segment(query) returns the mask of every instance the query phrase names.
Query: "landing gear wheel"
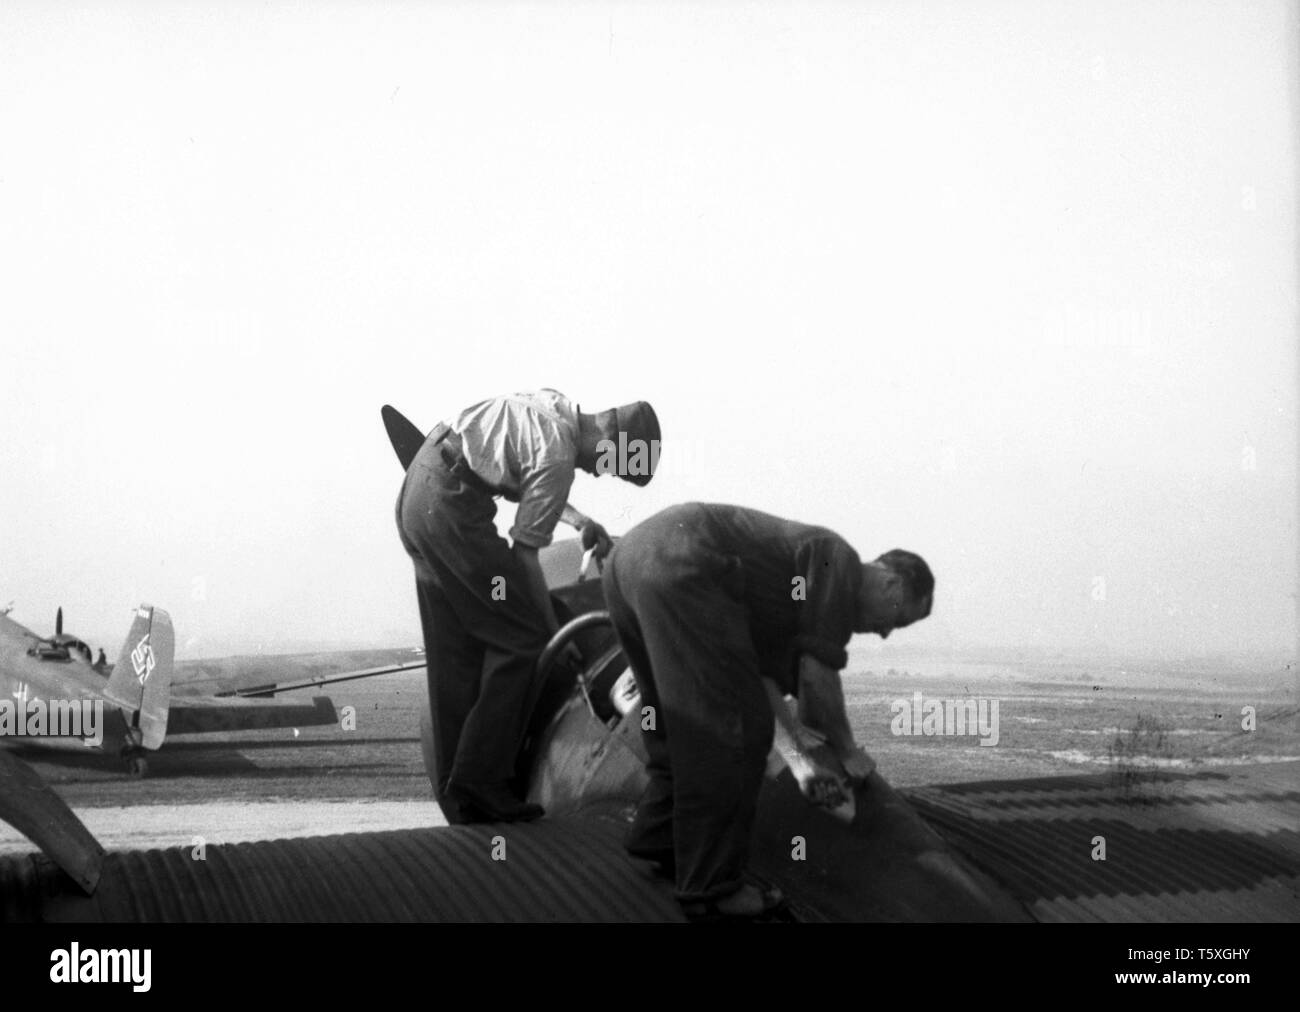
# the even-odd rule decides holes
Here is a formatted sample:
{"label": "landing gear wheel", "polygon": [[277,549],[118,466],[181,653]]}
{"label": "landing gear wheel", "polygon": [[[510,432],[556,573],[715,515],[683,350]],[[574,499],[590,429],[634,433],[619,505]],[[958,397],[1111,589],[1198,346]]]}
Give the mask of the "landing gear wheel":
{"label": "landing gear wheel", "polygon": [[138,730],[132,729],[128,734],[126,742],[121,749],[120,754],[128,774],[134,778],[143,777],[147,771],[148,765],[140,739]]}

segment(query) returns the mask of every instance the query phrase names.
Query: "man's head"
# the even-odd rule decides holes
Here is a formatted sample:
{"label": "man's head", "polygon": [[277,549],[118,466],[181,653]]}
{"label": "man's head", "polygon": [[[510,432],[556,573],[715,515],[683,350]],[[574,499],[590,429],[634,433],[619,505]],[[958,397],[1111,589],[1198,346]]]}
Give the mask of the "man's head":
{"label": "man's head", "polygon": [[579,414],[580,436],[577,466],[594,474],[613,474],[639,486],[647,485],[657,469],[661,436],[659,422],[653,408],[648,402],[640,401],[591,415]]}
{"label": "man's head", "polygon": [[858,632],[878,633],[883,640],[895,629],[907,626],[928,616],[931,612],[935,580],[927,564],[918,554],[896,548],[863,565],[862,579],[858,612]]}

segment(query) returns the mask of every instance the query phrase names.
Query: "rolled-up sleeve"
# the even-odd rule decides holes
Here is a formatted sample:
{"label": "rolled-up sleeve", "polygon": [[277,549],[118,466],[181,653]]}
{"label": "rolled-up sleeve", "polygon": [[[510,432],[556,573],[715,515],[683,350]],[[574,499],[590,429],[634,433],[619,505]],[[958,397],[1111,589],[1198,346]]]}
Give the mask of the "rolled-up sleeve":
{"label": "rolled-up sleeve", "polygon": [[520,496],[514,523],[510,531],[511,540],[539,549],[550,544],[569,494],[575,475],[575,469],[572,461],[554,458],[524,473],[521,482]]}

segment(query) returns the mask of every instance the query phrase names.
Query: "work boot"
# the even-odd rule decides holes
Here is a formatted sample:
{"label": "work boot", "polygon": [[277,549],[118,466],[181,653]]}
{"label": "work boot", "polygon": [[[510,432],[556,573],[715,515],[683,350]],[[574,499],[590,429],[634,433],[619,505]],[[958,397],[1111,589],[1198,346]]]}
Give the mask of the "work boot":
{"label": "work boot", "polygon": [[503,784],[485,783],[477,784],[455,783],[449,785],[447,791],[467,809],[472,821],[503,822],[528,821],[541,817],[545,812],[541,806],[520,800]]}

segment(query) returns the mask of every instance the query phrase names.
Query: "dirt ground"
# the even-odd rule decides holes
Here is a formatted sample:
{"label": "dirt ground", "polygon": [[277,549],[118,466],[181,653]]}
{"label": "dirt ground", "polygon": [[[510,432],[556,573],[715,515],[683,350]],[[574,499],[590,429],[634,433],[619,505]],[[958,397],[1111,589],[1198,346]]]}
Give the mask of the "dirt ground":
{"label": "dirt ground", "polygon": [[[150,757],[147,775],[133,779],[116,758],[80,752],[27,749],[21,753],[109,849],[189,845],[197,838],[209,843],[445,824],[424,771],[418,734],[419,706],[425,697],[422,670],[338,685],[330,695],[338,711],[355,708],[355,731],[332,726],[215,734],[176,736]],[[0,823],[0,854],[32,849],[12,828]],[[306,700],[311,692],[293,694]]]}

